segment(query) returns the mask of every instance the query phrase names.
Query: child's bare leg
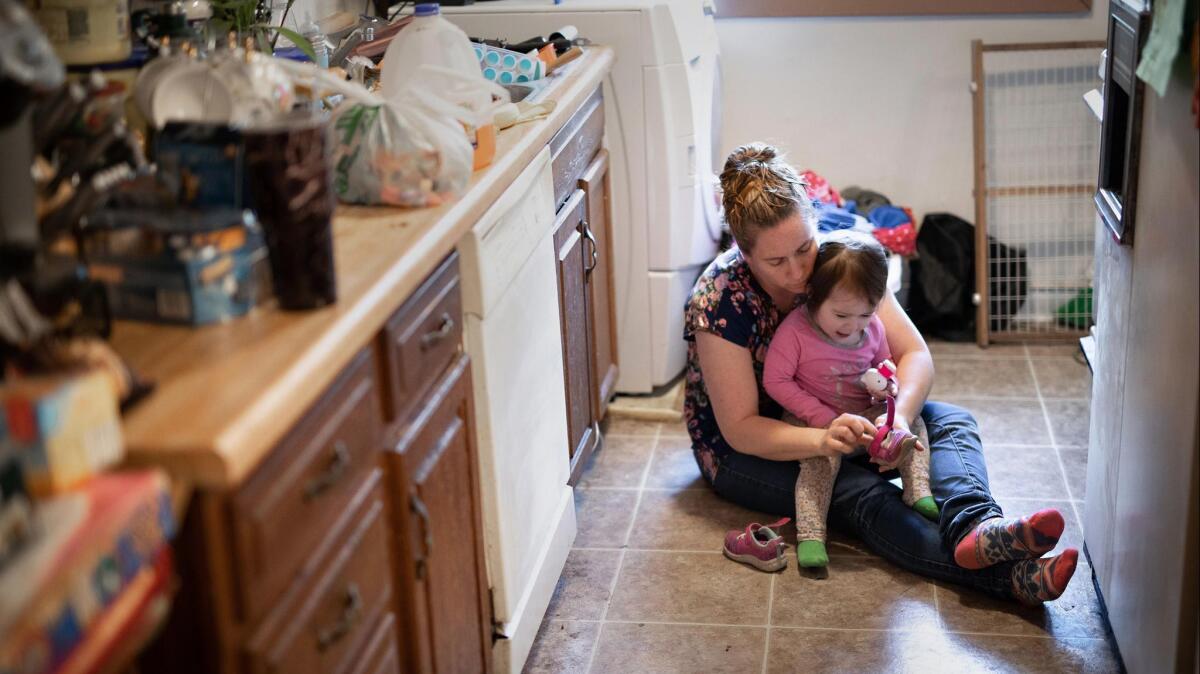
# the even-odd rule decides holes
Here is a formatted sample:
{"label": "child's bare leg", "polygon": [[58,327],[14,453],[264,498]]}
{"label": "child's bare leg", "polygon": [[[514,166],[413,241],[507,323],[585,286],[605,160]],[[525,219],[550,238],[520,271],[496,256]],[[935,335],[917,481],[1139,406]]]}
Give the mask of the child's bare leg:
{"label": "child's bare leg", "polygon": [[799,564],[803,567],[823,567],[828,565],[828,556],[825,548],[827,515],[833,486],[840,464],[840,457],[815,457],[800,461],[800,472],[795,491],[797,538],[798,542],[797,555]]}
{"label": "child's bare leg", "polygon": [[928,519],[936,521],[941,514],[931,494],[929,479],[930,456],[927,432],[923,420],[918,417],[912,425],[912,432],[917,435],[923,449],[910,451],[903,457],[898,467],[902,480],[903,487],[902,500],[908,505]]}

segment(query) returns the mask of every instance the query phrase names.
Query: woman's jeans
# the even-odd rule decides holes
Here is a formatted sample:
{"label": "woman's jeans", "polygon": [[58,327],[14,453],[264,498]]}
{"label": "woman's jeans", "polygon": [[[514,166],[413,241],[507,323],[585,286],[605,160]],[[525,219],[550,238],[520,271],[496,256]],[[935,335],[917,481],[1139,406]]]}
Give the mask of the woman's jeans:
{"label": "woman's jeans", "polygon": [[[843,461],[835,483],[828,516],[830,526],[856,536],[880,556],[905,569],[932,578],[975,588],[996,596],[1011,598],[1011,563],[1004,563],[976,572],[956,565],[952,547],[982,519],[1003,514],[990,494],[977,423],[967,410],[945,403],[927,402],[922,412],[930,438],[930,487],[941,512],[939,523],[929,521],[901,501],[901,491],[863,455]],[[800,465],[797,461],[773,461],[734,452],[721,458],[712,487],[722,497],[750,509],[794,517],[795,507],[794,493]]]}

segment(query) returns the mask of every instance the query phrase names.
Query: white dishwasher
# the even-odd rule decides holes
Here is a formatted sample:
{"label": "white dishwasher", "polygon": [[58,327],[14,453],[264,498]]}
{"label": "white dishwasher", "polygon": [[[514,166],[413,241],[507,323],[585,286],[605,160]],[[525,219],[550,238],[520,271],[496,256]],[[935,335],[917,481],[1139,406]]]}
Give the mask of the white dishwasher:
{"label": "white dishwasher", "polygon": [[553,228],[555,220],[550,154],[547,147],[496,201],[461,244],[466,345],[473,362],[473,386],[486,550],[498,638],[492,651],[497,674],[521,671],[576,534],[573,494],[569,485],[568,435]]}

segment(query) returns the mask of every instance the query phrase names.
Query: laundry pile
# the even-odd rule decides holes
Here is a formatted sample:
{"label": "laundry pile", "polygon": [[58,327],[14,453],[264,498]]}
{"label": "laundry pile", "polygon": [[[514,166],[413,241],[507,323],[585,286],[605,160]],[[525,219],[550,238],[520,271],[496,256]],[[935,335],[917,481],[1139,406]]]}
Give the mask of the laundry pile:
{"label": "laundry pile", "polygon": [[817,210],[819,230],[823,232],[850,229],[871,234],[887,249],[899,255],[912,256],[916,251],[917,230],[915,218],[910,208],[893,205],[890,199],[879,192],[855,186],[849,187],[840,192],[831,186],[825,178],[811,170],[806,170],[800,174],[808,185],[808,192]]}

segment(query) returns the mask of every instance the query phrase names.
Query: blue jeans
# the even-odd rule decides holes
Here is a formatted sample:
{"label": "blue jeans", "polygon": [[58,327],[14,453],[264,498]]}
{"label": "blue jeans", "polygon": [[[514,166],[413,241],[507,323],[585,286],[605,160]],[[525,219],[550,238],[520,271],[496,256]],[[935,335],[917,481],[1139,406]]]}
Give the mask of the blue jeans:
{"label": "blue jeans", "polygon": [[[974,572],[958,566],[953,559],[953,546],[982,519],[1003,514],[990,494],[977,423],[968,411],[950,404],[928,402],[922,412],[930,438],[930,486],[941,513],[939,523],[929,521],[901,501],[901,490],[887,480],[896,475],[880,474],[864,455],[843,461],[834,486],[828,517],[830,527],[856,536],[881,557],[909,571],[943,581],[971,587],[998,597],[1011,598],[1011,561]],[[720,496],[742,506],[776,515],[795,516],[794,490],[800,468],[797,461],[771,461],[739,452],[721,457],[712,486]]]}

